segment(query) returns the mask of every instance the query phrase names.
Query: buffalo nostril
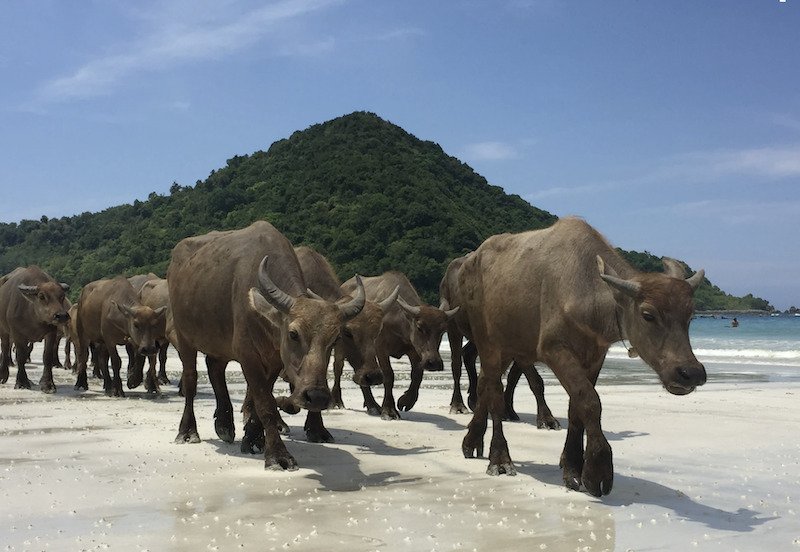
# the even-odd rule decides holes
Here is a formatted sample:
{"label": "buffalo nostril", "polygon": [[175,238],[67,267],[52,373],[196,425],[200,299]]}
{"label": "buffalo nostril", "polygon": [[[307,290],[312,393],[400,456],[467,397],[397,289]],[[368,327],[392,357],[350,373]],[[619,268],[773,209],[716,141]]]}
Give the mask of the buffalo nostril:
{"label": "buffalo nostril", "polygon": [[691,381],[691,377],[688,370],[687,369],[683,367],[678,367],[677,372],[680,378],[685,382]]}

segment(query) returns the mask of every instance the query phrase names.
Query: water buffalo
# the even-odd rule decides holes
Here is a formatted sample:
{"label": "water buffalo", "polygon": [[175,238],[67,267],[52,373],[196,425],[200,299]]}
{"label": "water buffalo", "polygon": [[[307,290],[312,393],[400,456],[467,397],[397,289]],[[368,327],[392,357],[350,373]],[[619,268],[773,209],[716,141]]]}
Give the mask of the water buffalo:
{"label": "water buffalo", "polygon": [[127,384],[129,389],[134,389],[144,381],[146,390],[151,393],[158,393],[160,384],[170,384],[166,371],[167,352],[169,345],[168,336],[170,332],[172,319],[169,309],[169,301],[168,282],[164,279],[155,277],[144,281],[138,291],[138,296],[140,303],[153,309],[166,308],[165,328],[165,335],[155,335],[159,368],[156,374],[156,353],[148,355],[149,367],[146,379],[143,375],[145,357],[133,351],[133,361],[129,372]]}
{"label": "water buffalo", "polygon": [[[612,450],[600,426],[601,402],[594,386],[610,344],[626,338],[642,359],[653,368],[670,394],[685,395],[706,382],[705,369],[692,352],[688,331],[693,311],[692,295],[703,279],[703,270],[684,280],[684,270],[676,261],[665,259],[666,273],[640,273],[629,265],[596,230],[580,219],[566,217],[547,229],[489,237],[463,264],[458,281],[469,326],[481,360],[477,405],[461,447],[465,457],[482,456],[488,413],[492,416],[493,429],[487,474],[516,474],[502,429],[503,402],[501,376],[512,359],[529,366],[540,360],[549,366],[569,395],[567,436],[560,463],[566,487],[577,490],[582,484],[591,495],[600,496],[611,491],[613,480]],[[586,451],[582,440],[586,432]]]}
{"label": "water buffalo", "polygon": [[[405,275],[393,270],[378,276],[363,278],[364,285],[368,299],[377,301],[387,297],[399,288],[399,294],[395,305],[387,311],[383,319],[383,325],[376,341],[378,361],[383,373],[384,395],[382,406],[378,406],[370,388],[366,386],[361,386],[368,414],[379,415],[385,419],[400,419],[398,409],[409,412],[417,400],[424,370],[443,371],[443,362],[439,353],[439,346],[449,320],[457,313],[458,307],[449,310],[430,306],[423,303],[413,286]],[[409,389],[398,399],[396,407],[393,395],[394,376],[389,357],[399,358],[408,355],[411,365],[411,383]],[[345,293],[352,293],[356,281],[351,279],[343,284],[342,289]]]}
{"label": "water buffalo", "polygon": [[[369,386],[378,385],[383,382],[383,377],[377,358],[375,343],[383,324],[383,315],[391,308],[399,293],[398,287],[390,295],[378,302],[367,300],[361,313],[345,324],[341,337],[334,350],[334,381],[331,404],[331,408],[344,408],[341,392],[341,379],[345,358],[354,370],[353,381],[359,385]],[[346,295],[335,272],[325,257],[307,246],[294,248],[310,290],[328,301],[341,301]]]}
{"label": "water buffalo", "polygon": [[[294,413],[301,408],[316,412],[328,407],[330,396],[326,375],[331,351],[344,323],[358,314],[364,306],[363,286],[358,287],[352,299],[336,303],[309,296],[306,283],[292,245],[278,230],[263,220],[243,229],[184,239],[174,247],[167,277],[176,338],[176,346],[183,364],[182,387],[185,397],[185,407],[175,442],[199,442],[193,405],[197,384],[196,356],[198,351],[205,353],[207,365],[217,399],[216,429],[222,440],[233,441],[232,409],[224,382],[224,368],[230,360],[239,361],[246,380],[254,409],[246,420],[242,448],[248,448],[261,438],[265,441],[265,468],[297,470],[297,463],[280,439],[278,407]],[[289,397],[274,398],[273,385],[282,372],[294,390]]]}
{"label": "water buffalo", "polygon": [[67,291],[70,286],[56,281],[37,266],[21,267],[0,278],[0,353],[0,384],[8,381],[12,343],[16,350],[17,371],[15,388],[30,389],[31,385],[25,367],[29,354],[29,344],[45,339],[45,346],[43,359],[44,369],[39,383],[41,391],[53,394],[56,390],[52,375],[57,339],[58,326],[65,324],[69,321]]}
{"label": "water buffalo", "polygon": [[[121,362],[116,346],[120,345],[131,344],[139,354],[146,355],[156,352],[156,336],[164,334],[166,306],[155,309],[140,304],[136,292],[128,280],[121,276],[111,279],[104,279],[91,282],[84,287],[79,298],[76,351],[78,367],[78,374],[75,389],[89,389],[86,372],[90,345],[95,344],[99,364],[104,378],[104,390],[108,396],[124,397],[120,374]],[[108,363],[110,359],[113,372],[113,378],[109,375]]]}
{"label": "water buffalo", "polygon": [[[476,403],[476,385],[477,381],[476,364],[477,351],[471,340],[471,333],[466,312],[460,311],[450,320],[447,331],[451,352],[451,365],[454,382],[453,393],[450,405],[450,413],[468,413],[463,401],[460,385],[462,358],[467,370],[469,382],[468,399],[470,407],[474,410]],[[515,362],[509,372],[505,395],[505,419],[516,421],[520,419],[513,407],[513,393],[520,376],[524,373],[537,402],[537,424],[538,428],[560,429],[560,424],[552,414],[545,400],[544,393],[544,383],[534,366],[521,366]],[[458,284],[459,273],[464,262],[471,254],[454,259],[448,266],[440,285],[440,296],[446,308],[461,306],[462,300]],[[462,341],[465,337],[469,340],[463,348]]]}

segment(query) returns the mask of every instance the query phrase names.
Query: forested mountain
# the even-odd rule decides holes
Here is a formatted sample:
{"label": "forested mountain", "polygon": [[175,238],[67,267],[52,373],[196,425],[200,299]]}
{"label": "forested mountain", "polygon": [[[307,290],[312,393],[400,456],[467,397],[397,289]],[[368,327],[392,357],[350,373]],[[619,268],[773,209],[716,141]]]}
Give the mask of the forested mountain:
{"label": "forested mountain", "polygon": [[[492,185],[461,161],[445,153],[436,143],[420,140],[372,113],[357,112],[296,132],[263,151],[230,159],[225,166],[193,186],[172,185],[168,196],[151,193],[146,200],[76,216],[0,225],[0,275],[22,265],[37,264],[76,290],[92,280],[119,274],[129,275],[152,271],[164,276],[172,247],[179,239],[213,230],[241,228],[260,218],[270,221],[296,245],[308,244],[327,256],[344,280],[356,273],[372,275],[394,268],[406,273],[427,301],[437,302],[438,283],[449,260],[477,247],[488,235],[550,226],[557,218]],[[706,284],[698,297],[698,308],[760,308],[741,299],[733,298]],[[650,254],[628,253],[628,258],[643,268],[660,270],[660,263]]]}

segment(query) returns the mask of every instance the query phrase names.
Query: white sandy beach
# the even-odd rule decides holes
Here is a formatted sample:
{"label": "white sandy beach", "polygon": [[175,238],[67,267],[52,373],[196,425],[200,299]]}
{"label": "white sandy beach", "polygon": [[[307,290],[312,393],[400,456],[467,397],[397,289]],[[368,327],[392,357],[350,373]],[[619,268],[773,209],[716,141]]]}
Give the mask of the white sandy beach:
{"label": "white sandy beach", "polygon": [[[120,400],[104,397],[99,380],[90,380],[90,392],[73,392],[74,375],[56,368],[57,395],[13,389],[14,367],[8,384],[0,387],[0,550],[341,550],[345,551],[560,550],[800,550],[800,383],[713,383],[713,367],[709,367],[709,383],[690,396],[674,397],[656,385],[600,385],[604,428],[614,450],[615,478],[612,494],[599,499],[563,488],[558,461],[566,432],[535,429],[535,403],[526,388],[518,387],[516,405],[523,422],[505,424],[512,457],[520,473],[515,477],[485,475],[487,459],[464,459],[459,449],[470,415],[449,415],[450,373],[427,374],[415,409],[396,422],[368,416],[361,408],[360,391],[349,381],[343,394],[347,409],[324,414],[336,444],[306,443],[303,427],[304,415],[284,416],[293,432],[286,445],[302,467],[298,472],[265,472],[262,457],[239,453],[240,422],[235,445],[221,443],[213,429],[214,402],[209,384],[202,379],[196,409],[202,444],[173,445],[183,403],[174,385],[164,386],[161,398],[147,398],[142,386]],[[557,418],[566,426],[566,395],[545,369],[547,400]],[[244,388],[240,372],[233,365],[228,371],[235,408],[240,406]],[[41,355],[37,346],[30,372],[31,381],[39,381]],[[399,373],[396,396],[408,385],[407,372]],[[170,357],[169,377],[178,379],[179,362]]]}

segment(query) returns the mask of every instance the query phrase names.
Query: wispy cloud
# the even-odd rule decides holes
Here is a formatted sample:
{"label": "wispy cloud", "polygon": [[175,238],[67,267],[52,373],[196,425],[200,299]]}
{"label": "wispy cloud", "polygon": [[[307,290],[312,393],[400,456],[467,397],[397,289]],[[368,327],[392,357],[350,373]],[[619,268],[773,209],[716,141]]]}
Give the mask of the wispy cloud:
{"label": "wispy cloud", "polygon": [[506,160],[518,158],[520,154],[517,148],[509,143],[497,141],[487,141],[467,145],[464,149],[464,155],[468,161],[493,161]]}
{"label": "wispy cloud", "polygon": [[800,145],[771,147],[702,153],[686,156],[687,168],[698,171],[704,170],[714,175],[742,174],[772,178],[779,178],[800,176]]}
{"label": "wispy cloud", "polygon": [[[121,52],[91,60],[71,74],[48,81],[37,91],[37,102],[47,103],[77,99],[106,94],[118,84],[140,72],[164,70],[186,62],[220,58],[253,45],[282,22],[321,10],[341,0],[284,0],[237,16],[231,20],[198,21],[192,24],[159,22],[158,27],[140,41],[126,46]],[[305,53],[302,46],[291,47],[284,44],[277,53],[283,55],[300,54]],[[323,41],[305,49],[306,53],[332,47],[329,42]]]}
{"label": "wispy cloud", "polygon": [[771,219],[776,220],[795,220],[800,218],[800,201],[795,200],[781,201],[753,201],[752,199],[740,200],[715,199],[680,203],[674,205],[669,209],[675,214],[690,217],[698,217],[723,221],[739,224],[745,222],[757,222],[764,224]]}

